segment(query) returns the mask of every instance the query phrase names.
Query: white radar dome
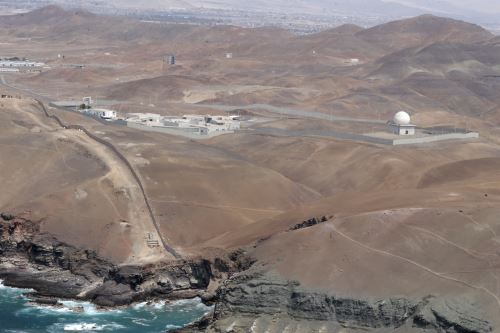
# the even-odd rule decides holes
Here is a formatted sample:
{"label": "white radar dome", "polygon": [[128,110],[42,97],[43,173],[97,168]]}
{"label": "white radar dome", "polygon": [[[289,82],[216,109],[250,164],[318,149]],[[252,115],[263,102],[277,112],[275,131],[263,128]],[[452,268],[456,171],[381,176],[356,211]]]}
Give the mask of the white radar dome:
{"label": "white radar dome", "polygon": [[411,121],[411,117],[410,116],[407,112],[403,111],[400,111],[396,113],[393,118],[393,122],[398,125],[409,125]]}

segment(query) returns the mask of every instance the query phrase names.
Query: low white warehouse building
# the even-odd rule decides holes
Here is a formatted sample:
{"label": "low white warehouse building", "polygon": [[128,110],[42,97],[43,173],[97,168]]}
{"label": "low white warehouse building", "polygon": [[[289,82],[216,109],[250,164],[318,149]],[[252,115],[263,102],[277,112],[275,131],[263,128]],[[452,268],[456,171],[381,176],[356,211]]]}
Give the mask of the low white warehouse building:
{"label": "low white warehouse building", "polygon": [[142,113],[133,113],[128,115],[126,120],[128,124],[135,125],[139,124],[145,126],[174,131],[200,135],[215,135],[227,133],[231,133],[236,130],[240,130],[241,126],[237,116],[222,116],[200,115],[185,115],[181,117],[172,117],[166,116],[164,117],[158,114]]}
{"label": "low white warehouse building", "polygon": [[46,65],[43,63],[26,60],[13,60],[18,58],[14,58],[10,59],[0,59],[0,72],[9,72],[30,71],[34,71],[41,70]]}

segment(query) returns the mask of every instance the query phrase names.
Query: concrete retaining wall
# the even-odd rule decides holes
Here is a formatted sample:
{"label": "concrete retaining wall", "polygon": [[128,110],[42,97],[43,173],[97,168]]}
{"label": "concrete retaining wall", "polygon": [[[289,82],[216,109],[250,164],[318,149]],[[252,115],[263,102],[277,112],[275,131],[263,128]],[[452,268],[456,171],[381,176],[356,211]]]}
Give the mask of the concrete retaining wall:
{"label": "concrete retaining wall", "polygon": [[479,133],[475,132],[468,133],[452,133],[422,137],[408,138],[392,140],[393,141],[392,145],[397,145],[418,144],[429,143],[442,141],[449,140],[470,139],[479,138]]}
{"label": "concrete retaining wall", "polygon": [[449,140],[468,139],[479,138],[479,134],[475,132],[465,133],[452,133],[428,136],[424,137],[407,137],[395,139],[389,139],[359,134],[344,132],[340,132],[332,130],[288,130],[272,128],[259,128],[252,131],[248,131],[249,133],[282,136],[311,136],[330,137],[343,140],[347,140],[364,142],[387,145],[398,145],[421,144]]}

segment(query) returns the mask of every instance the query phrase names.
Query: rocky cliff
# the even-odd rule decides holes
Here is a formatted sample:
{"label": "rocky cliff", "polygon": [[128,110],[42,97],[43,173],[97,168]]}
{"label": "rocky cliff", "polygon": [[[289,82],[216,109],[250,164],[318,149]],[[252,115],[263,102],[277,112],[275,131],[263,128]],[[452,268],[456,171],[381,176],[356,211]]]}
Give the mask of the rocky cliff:
{"label": "rocky cliff", "polygon": [[300,332],[312,332],[317,331],[330,332],[345,329],[352,331],[368,331],[385,332],[389,331],[406,332],[410,330],[414,332],[451,332],[484,333],[492,331],[491,325],[473,304],[464,298],[445,299],[431,296],[421,299],[415,299],[404,297],[392,297],[384,299],[367,299],[351,296],[340,296],[303,289],[298,282],[285,281],[272,274],[254,272],[249,271],[236,275],[225,282],[218,292],[218,299],[213,318],[206,318],[195,325],[185,329],[184,332],[204,331],[209,332],[245,332],[250,330],[254,332],[279,331]]}
{"label": "rocky cliff", "polygon": [[[178,332],[248,332],[285,331],[294,332],[335,331],[343,328],[353,332],[358,331],[384,332],[388,331],[441,332],[486,333],[492,331],[491,324],[477,308],[465,298],[444,299],[430,295],[422,299],[395,296],[383,299],[366,299],[354,296],[342,296],[304,289],[298,282],[282,280],[279,275],[261,271],[242,251],[233,252],[225,258],[184,260],[140,266],[117,266],[97,256],[95,252],[79,249],[60,242],[49,235],[39,233],[39,222],[6,214],[0,214],[0,277],[7,285],[35,289],[34,300],[50,303],[45,297],[74,298],[88,300],[103,306],[127,305],[133,302],[154,299],[172,299],[200,297],[206,302],[214,302],[216,306],[213,314]],[[216,294],[207,292],[211,285],[223,281]]]}
{"label": "rocky cliff", "polygon": [[77,248],[61,242],[47,234],[40,233],[40,223],[20,216],[16,217],[8,214],[2,214],[0,218],[0,278],[8,285],[18,287],[35,289],[37,296],[85,299],[104,306],[123,305],[142,300],[159,298],[166,299],[190,298],[201,296],[208,301],[213,296],[206,293],[209,284],[217,278],[225,278],[238,264],[229,260],[218,259],[212,262],[202,258],[141,266],[117,266],[110,262],[97,256],[95,252]]}

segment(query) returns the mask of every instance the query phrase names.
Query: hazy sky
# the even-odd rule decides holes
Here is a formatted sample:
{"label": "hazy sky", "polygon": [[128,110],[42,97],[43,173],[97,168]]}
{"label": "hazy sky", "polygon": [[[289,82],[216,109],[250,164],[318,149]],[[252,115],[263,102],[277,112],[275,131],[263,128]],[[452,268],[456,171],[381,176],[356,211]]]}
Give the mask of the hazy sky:
{"label": "hazy sky", "polygon": [[498,11],[500,11],[500,0],[448,0],[451,2],[455,4],[463,7],[485,12],[493,10]]}
{"label": "hazy sky", "polygon": [[448,3],[457,7],[462,8],[466,10],[472,10],[477,12],[490,13],[493,11],[496,12],[500,12],[500,0],[433,0],[384,0],[389,2],[393,2],[410,5],[418,7],[429,8],[436,7],[436,4],[442,2],[444,7]]}

